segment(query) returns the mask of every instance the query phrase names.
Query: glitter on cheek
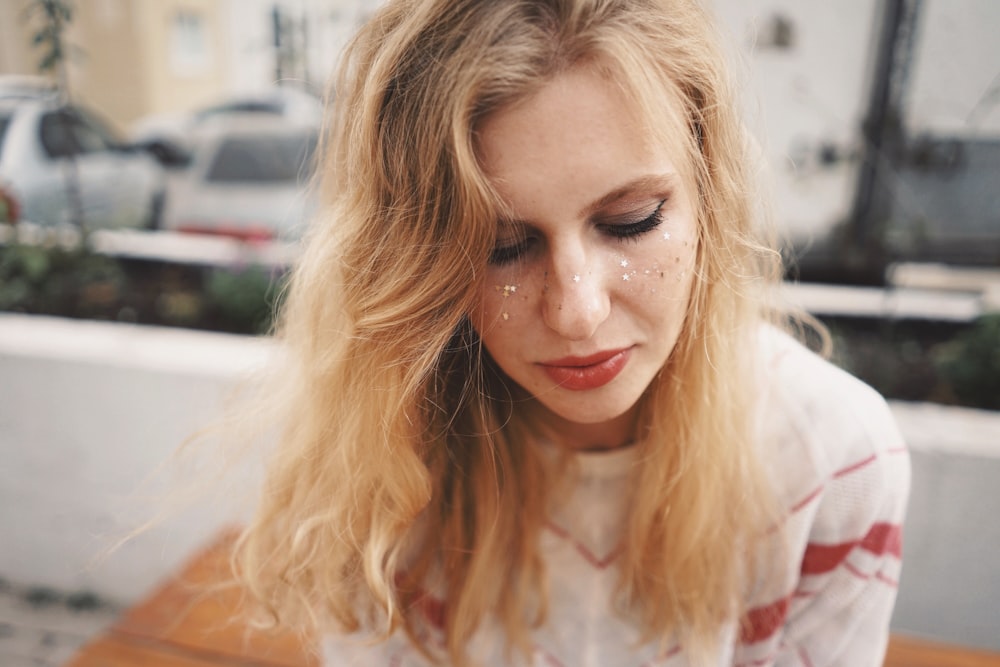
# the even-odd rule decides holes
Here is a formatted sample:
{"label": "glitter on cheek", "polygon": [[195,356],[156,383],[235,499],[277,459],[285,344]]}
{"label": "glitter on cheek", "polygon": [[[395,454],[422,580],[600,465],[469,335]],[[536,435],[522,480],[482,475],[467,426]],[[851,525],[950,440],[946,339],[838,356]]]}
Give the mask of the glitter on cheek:
{"label": "glitter on cheek", "polygon": [[581,279],[580,275],[575,273],[572,277],[572,281],[575,283],[579,283]]}
{"label": "glitter on cheek", "polygon": [[509,320],[509,313],[507,312],[503,312],[502,315],[503,320]]}
{"label": "glitter on cheek", "polygon": [[669,231],[664,231],[662,236],[663,240],[670,240],[671,238]]}
{"label": "glitter on cheek", "polygon": [[629,262],[627,259],[623,258],[620,262],[620,266],[623,268],[627,268],[629,266]]}

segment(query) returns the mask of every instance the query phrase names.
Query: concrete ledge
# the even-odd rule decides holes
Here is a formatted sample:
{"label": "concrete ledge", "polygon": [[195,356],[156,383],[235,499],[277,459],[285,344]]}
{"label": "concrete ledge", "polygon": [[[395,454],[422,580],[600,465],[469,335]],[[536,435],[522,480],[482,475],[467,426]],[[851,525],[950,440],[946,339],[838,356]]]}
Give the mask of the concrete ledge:
{"label": "concrete ledge", "polygon": [[890,401],[890,406],[911,449],[929,454],[956,455],[989,459],[1000,459],[1000,413],[996,412],[929,403],[918,403],[898,401]]}
{"label": "concrete ledge", "polygon": [[893,287],[887,288],[808,283],[783,283],[781,293],[788,302],[817,316],[836,316],[874,318],[927,320],[957,322],[971,322],[987,311],[982,294],[906,287]]}
{"label": "concrete ledge", "polygon": [[236,505],[236,498],[251,496],[253,474],[240,472],[234,483],[247,488],[232,489],[233,507],[214,502],[184,509],[105,559],[95,562],[95,556],[161,509],[169,489],[186,480],[172,479],[160,470],[186,438],[218,417],[230,393],[244,377],[265,364],[272,351],[267,340],[171,329],[0,314],[0,540],[0,578],[24,585],[42,585],[65,591],[90,590],[115,602],[132,603],[225,524],[239,517],[248,507]]}
{"label": "concrete ledge", "polygon": [[43,361],[61,361],[111,367],[138,369],[152,373],[163,373],[222,378],[234,378],[263,367],[272,346],[268,339],[174,328],[145,326],[54,317],[0,314],[0,355]]}

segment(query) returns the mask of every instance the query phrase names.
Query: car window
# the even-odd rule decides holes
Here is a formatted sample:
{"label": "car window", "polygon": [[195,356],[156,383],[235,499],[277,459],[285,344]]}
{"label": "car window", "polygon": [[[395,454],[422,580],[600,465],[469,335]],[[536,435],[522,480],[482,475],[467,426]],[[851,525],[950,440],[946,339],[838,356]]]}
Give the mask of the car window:
{"label": "car window", "polygon": [[235,137],[224,140],[220,143],[206,173],[205,180],[209,182],[227,183],[293,182],[308,179],[312,157],[316,144],[316,134],[249,137]]}
{"label": "car window", "polygon": [[66,157],[74,154],[91,153],[110,150],[112,147],[104,134],[74,110],[58,110],[43,114],[40,125],[40,137],[43,148],[50,158]]}
{"label": "car window", "polygon": [[0,154],[3,151],[4,141],[11,119],[10,115],[0,114]]}
{"label": "car window", "polygon": [[122,140],[110,127],[104,119],[87,110],[77,108],[72,111],[78,119],[77,131],[87,133],[86,141],[101,147],[96,150],[106,150],[122,144]]}
{"label": "car window", "polygon": [[47,112],[42,116],[39,128],[42,147],[50,158],[60,158],[69,156],[79,152],[71,129],[69,119],[65,114],[57,112]]}
{"label": "car window", "polygon": [[219,115],[255,113],[269,115],[281,115],[283,112],[283,107],[278,103],[270,101],[262,101],[249,100],[245,101],[239,101],[207,108],[202,110],[195,115],[198,122],[203,121]]}

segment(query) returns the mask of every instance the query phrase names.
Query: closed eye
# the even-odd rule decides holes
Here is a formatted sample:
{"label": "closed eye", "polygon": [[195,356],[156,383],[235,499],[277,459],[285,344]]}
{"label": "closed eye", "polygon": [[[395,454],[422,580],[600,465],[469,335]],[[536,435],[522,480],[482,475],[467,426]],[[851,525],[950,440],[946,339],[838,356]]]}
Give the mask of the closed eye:
{"label": "closed eye", "polygon": [[658,204],[652,213],[647,217],[638,221],[609,224],[602,224],[601,229],[607,234],[613,237],[621,239],[636,239],[642,235],[658,227],[663,221],[662,210],[664,205],[667,200],[663,199]]}
{"label": "closed eye", "polygon": [[[667,200],[666,198],[659,202],[651,214],[640,220],[629,222],[602,223],[598,225],[602,232],[616,239],[637,239],[644,234],[656,228],[662,224],[663,220],[662,210]],[[505,244],[496,246],[492,251],[488,260],[489,264],[493,266],[502,266],[513,263],[528,253],[537,239],[529,234],[513,239]]]}
{"label": "closed eye", "polygon": [[531,242],[531,238],[525,238],[513,244],[495,247],[491,253],[488,261],[490,265],[501,266],[512,263],[518,259],[529,249]]}

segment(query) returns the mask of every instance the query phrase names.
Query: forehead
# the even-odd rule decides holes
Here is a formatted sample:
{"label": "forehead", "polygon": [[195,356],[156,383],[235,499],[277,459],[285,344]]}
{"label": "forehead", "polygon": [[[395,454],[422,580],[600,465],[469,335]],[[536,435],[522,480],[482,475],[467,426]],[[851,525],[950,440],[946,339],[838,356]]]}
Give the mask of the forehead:
{"label": "forehead", "polygon": [[[627,183],[640,181],[649,176],[682,174],[686,171],[684,143],[676,134],[654,126],[635,110],[621,86],[593,67],[576,67],[560,73],[531,95],[488,116],[480,127],[478,135],[480,159],[485,174],[505,204],[513,208],[518,217],[526,217],[529,210],[543,208],[553,200],[583,204],[588,196],[596,200]],[[677,100],[663,99],[663,118],[672,115],[681,107]]]}

